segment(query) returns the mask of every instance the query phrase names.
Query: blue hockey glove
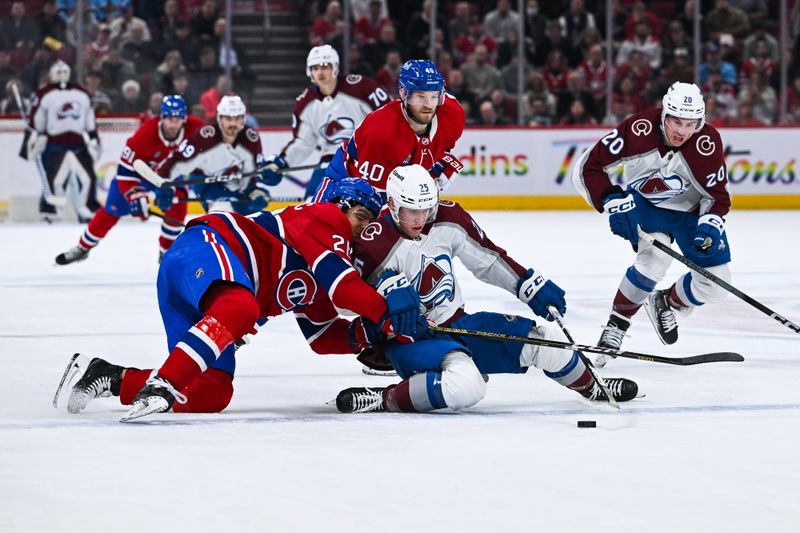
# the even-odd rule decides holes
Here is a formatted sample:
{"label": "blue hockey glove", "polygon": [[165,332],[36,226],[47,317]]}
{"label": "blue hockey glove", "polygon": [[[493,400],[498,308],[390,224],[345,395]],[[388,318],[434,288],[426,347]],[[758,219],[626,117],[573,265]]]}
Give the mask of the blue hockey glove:
{"label": "blue hockey glove", "polygon": [[[414,340],[414,336],[417,332],[420,315],[424,320],[424,316],[421,311],[419,294],[409,283],[405,275],[392,271],[385,271],[376,282],[376,291],[386,299],[387,313],[382,319],[380,325],[382,330],[387,333],[391,332],[400,337],[407,337],[406,342]],[[422,329],[427,328],[427,322],[423,320],[425,324]]]}
{"label": "blue hockey glove", "polygon": [[634,251],[638,251],[638,244],[639,238],[638,234],[639,216],[635,200],[633,195],[621,192],[615,192],[606,196],[603,200],[604,212],[609,215],[609,223],[612,233],[621,237],[629,241],[633,247]]}
{"label": "blue hockey glove", "polygon": [[700,254],[709,257],[714,255],[720,251],[720,243],[722,235],[724,232],[724,222],[722,218],[717,215],[708,213],[699,218],[695,234],[693,240],[693,244]]}
{"label": "blue hockey glove", "polygon": [[553,305],[563,316],[566,312],[565,291],[552,282],[530,268],[526,275],[518,280],[517,285],[517,295],[520,300],[528,305],[535,314],[549,321],[555,320],[549,313],[548,306]]}
{"label": "blue hockey glove", "polygon": [[365,349],[385,344],[387,340],[387,335],[381,330],[379,325],[375,324],[368,319],[362,317],[358,317],[349,324],[348,331],[348,341],[355,354]]}
{"label": "blue hockey glove", "polygon": [[126,192],[124,196],[128,202],[131,215],[139,218],[142,220],[146,220],[149,216],[149,204],[148,191],[143,187],[139,186],[135,186]]}
{"label": "blue hockey glove", "polygon": [[266,167],[259,176],[259,181],[268,186],[276,186],[283,178],[283,174],[278,170],[289,168],[289,166],[285,159],[281,156],[276,156],[274,159],[266,161],[263,163]]}
{"label": "blue hockey glove", "polygon": [[261,211],[268,206],[270,197],[263,183],[258,182],[248,186],[243,193],[247,199],[240,200],[232,203],[234,210],[240,214],[247,215]]}
{"label": "blue hockey glove", "polygon": [[160,210],[165,212],[172,207],[174,197],[175,193],[174,189],[170,187],[162,187],[155,190],[155,196],[154,205]]}

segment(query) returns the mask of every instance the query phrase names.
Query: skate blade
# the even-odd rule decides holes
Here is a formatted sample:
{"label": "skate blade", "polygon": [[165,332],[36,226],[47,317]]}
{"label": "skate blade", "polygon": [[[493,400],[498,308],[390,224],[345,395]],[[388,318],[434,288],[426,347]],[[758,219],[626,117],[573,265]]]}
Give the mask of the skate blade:
{"label": "skate blade", "polygon": [[362,366],[362,373],[365,375],[378,376],[391,377],[395,377],[398,375],[396,371],[392,370],[385,371],[372,369],[366,366]]}
{"label": "skate blade", "polygon": [[606,401],[591,400],[580,395],[578,395],[578,399],[583,403],[588,406],[599,411],[614,413],[620,412],[621,408],[618,403],[613,404]]}
{"label": "skate blade", "polygon": [[79,353],[74,353],[68,362],[53,398],[52,404],[54,408],[58,408],[59,400],[63,391],[71,385],[75,377],[81,370],[81,362]]}
{"label": "skate blade", "polygon": [[153,414],[165,412],[169,409],[169,405],[166,400],[158,396],[153,396],[146,399],[146,401],[138,401],[134,403],[128,413],[118,420],[121,422],[126,422],[147,416]]}

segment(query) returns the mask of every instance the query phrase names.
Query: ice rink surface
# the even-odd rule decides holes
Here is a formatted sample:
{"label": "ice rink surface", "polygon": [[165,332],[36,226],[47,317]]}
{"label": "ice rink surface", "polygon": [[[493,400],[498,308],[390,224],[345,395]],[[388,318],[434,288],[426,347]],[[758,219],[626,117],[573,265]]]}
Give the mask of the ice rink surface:
{"label": "ice rink surface", "polygon": [[[250,346],[239,351],[235,396],[226,412],[215,415],[156,415],[128,425],[117,422],[126,409],[114,399],[99,399],[78,416],[51,406],[52,395],[70,354],[80,352],[130,366],[157,367],[167,355],[155,294],[158,223],[122,222],[83,264],[54,267],[54,255],[74,245],[83,229],[77,225],[0,225],[3,259],[0,263],[0,341],[4,375],[0,396],[0,532],[180,532],[384,531],[797,532],[800,526],[800,336],[732,296],[681,320],[678,345],[662,347],[643,312],[636,317],[623,348],[665,355],[737,350],[747,361],[681,367],[630,360],[612,360],[602,373],[635,379],[646,396],[624,405],[620,413],[597,412],[535,369],[522,376],[491,376],[486,400],[462,413],[341,415],[328,402],[347,386],[390,384],[391,378],[364,376],[351,356],[316,356],[309,350],[291,315],[268,322]],[[611,234],[603,217],[587,212],[475,212],[475,217],[491,237],[521,263],[539,268],[567,291],[567,321],[579,343],[596,344],[618,282],[634,256],[627,243]],[[800,321],[800,212],[732,212],[727,223],[733,254],[733,284],[795,322]],[[469,311],[487,310],[522,314],[529,311],[510,295],[477,281],[462,268],[458,272]],[[685,268],[675,263],[664,280],[671,283]],[[595,429],[576,428],[577,420],[597,420]]]}

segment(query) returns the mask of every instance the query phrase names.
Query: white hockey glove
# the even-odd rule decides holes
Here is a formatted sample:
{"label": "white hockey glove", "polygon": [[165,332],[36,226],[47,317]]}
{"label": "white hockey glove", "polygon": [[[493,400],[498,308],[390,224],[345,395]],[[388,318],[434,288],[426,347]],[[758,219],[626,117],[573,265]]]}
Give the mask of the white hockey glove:
{"label": "white hockey glove", "polygon": [[102,153],[102,149],[99,142],[99,138],[92,138],[86,131],[82,135],[88,152],[93,161],[97,161],[100,157]]}
{"label": "white hockey glove", "polygon": [[460,172],[463,168],[463,164],[456,157],[449,153],[445,153],[445,155],[428,170],[430,174],[434,179],[441,193],[448,188],[455,180]]}
{"label": "white hockey glove", "polygon": [[45,134],[41,134],[36,131],[31,131],[26,144],[27,161],[35,161],[44,151],[48,141],[48,136]]}

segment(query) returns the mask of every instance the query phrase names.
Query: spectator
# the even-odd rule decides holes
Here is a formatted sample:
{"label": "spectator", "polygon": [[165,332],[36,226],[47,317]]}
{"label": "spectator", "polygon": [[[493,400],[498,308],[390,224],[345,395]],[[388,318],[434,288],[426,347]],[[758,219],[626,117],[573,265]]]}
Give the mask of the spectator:
{"label": "spectator", "polygon": [[164,50],[177,50],[180,54],[185,64],[190,69],[197,69],[199,61],[199,50],[201,49],[199,41],[192,35],[190,26],[188,22],[179,20],[175,25],[175,30],[173,35],[164,44]]}
{"label": "spectator", "polygon": [[690,57],[693,50],[693,45],[682,25],[679,21],[675,20],[669,23],[668,31],[664,35],[662,39],[662,64],[666,64],[672,60],[675,56],[675,50],[681,48],[685,50]]}
{"label": "spectator", "polygon": [[387,24],[392,24],[391,19],[381,15],[382,5],[381,0],[370,0],[369,5],[368,13],[357,20],[355,27],[355,35],[356,41],[360,44],[372,43],[377,40],[380,33],[380,29]]}
{"label": "spectator", "polygon": [[549,113],[547,104],[543,97],[535,97],[530,100],[530,109],[528,117],[528,125],[535,127],[549,126],[553,124],[553,116]]}
{"label": "spectator", "polygon": [[770,59],[770,50],[766,41],[763,40],[756,43],[755,52],[754,56],[750,57],[743,63],[740,74],[742,85],[746,84],[752,73],[757,71],[762,74],[762,78],[766,81],[772,80],[774,75],[778,73],[778,63]]}
{"label": "spectator", "polygon": [[58,16],[55,0],[46,0],[42,6],[42,10],[34,16],[34,21],[37,27],[37,33],[41,42],[48,37],[62,42],[66,42],[66,24],[64,20]]}
{"label": "spectator", "polygon": [[596,125],[597,121],[594,116],[587,112],[583,101],[579,99],[574,99],[570,105],[568,114],[561,119],[559,123],[562,125]]}
{"label": "spectator", "polygon": [[[9,80],[18,78],[18,70],[11,65],[11,55],[5,50],[0,49],[0,87],[6,87]],[[21,94],[25,92],[20,90]]]}
{"label": "spectator", "polygon": [[573,54],[570,58],[570,67],[576,67],[587,58],[591,47],[598,44],[604,45],[604,43],[598,29],[595,27],[591,27],[584,30],[581,35],[577,45],[573,49]]}
{"label": "spectator", "polygon": [[190,114],[193,116],[206,120],[205,117],[205,110],[204,108],[201,104],[197,103],[199,104],[192,105],[190,109]]}
{"label": "spectator", "polygon": [[[693,83],[694,79],[694,69],[691,63],[688,50],[684,48],[678,48],[674,50],[674,56],[668,65],[664,70],[664,77],[668,80],[670,84],[676,81],[680,81],[686,83]],[[659,94],[664,94],[664,91],[659,91]]]}
{"label": "spectator", "polygon": [[645,100],[637,92],[635,88],[636,86],[635,82],[629,77],[620,79],[617,92],[611,97],[621,99],[628,107],[633,114],[643,110],[647,107]]}
{"label": "spectator", "polygon": [[337,0],[330,0],[323,15],[317,18],[312,25],[310,32],[310,40],[311,46],[316,46],[328,43],[336,34],[337,22],[341,22],[342,18],[341,11],[341,3]]}
{"label": "spectator", "polygon": [[134,80],[126,80],[121,87],[121,96],[115,102],[114,108],[115,113],[128,114],[136,114],[140,113],[146,108],[147,104],[141,94],[140,84]]}
{"label": "spectator", "polygon": [[242,96],[242,100],[245,105],[245,117],[244,121],[246,126],[254,129],[259,128],[259,124],[257,120],[250,110],[250,104],[249,100],[246,96]]}
{"label": "spectator", "polygon": [[722,125],[727,126],[754,127],[763,127],[765,123],[753,115],[753,107],[748,98],[737,102],[736,112],[729,115]]}
{"label": "spectator", "polygon": [[764,78],[760,72],[756,71],[751,73],[748,86],[740,90],[737,100],[737,104],[748,103],[752,108],[752,113],[755,118],[763,124],[768,125],[773,124],[776,114],[777,95],[774,89],[765,83]]}
{"label": "spectator", "polygon": [[555,117],[555,111],[557,102],[556,98],[549,90],[543,76],[538,71],[534,71],[529,75],[527,89],[525,94],[527,100],[531,102],[536,99],[542,99],[546,104],[547,115],[551,117]]}
{"label": "spectator", "polygon": [[204,119],[208,121],[214,121],[216,118],[216,111],[218,103],[223,96],[232,94],[232,80],[223,74],[219,76],[215,85],[211,87],[201,95],[199,103],[203,107],[204,113]]}
{"label": "spectator", "polygon": [[473,16],[470,20],[467,33],[458,38],[454,46],[454,52],[457,63],[461,64],[469,60],[474,52],[477,45],[484,45],[492,62],[495,60],[497,51],[497,44],[495,40],[485,32],[481,18],[477,16]]}
{"label": "spectator", "polygon": [[350,11],[352,19],[356,21],[369,13],[369,6],[372,1],[378,1],[380,5],[380,16],[383,18],[389,18],[389,12],[386,0],[350,0]]}
{"label": "spectator", "polygon": [[538,0],[527,0],[525,12],[523,17],[524,29],[525,35],[529,37],[533,42],[536,47],[545,40],[545,32],[548,18],[540,12],[540,8]]}
{"label": "spectator", "polygon": [[[518,52],[518,47],[519,35],[517,29],[513,29],[508,32],[503,41],[499,45],[495,63],[498,68],[503,68],[511,62],[512,58],[516,56]],[[533,63],[535,48],[532,39],[526,36],[524,39],[523,49],[526,65]]]}
{"label": "spectator", "polygon": [[465,63],[460,69],[464,79],[467,89],[473,96],[476,101],[484,99],[495,89],[499,87],[499,73],[495,67],[489,62],[488,51],[484,45],[478,45],[473,55],[473,59]]}
{"label": "spectator", "polygon": [[219,17],[219,9],[216,0],[204,0],[199,11],[191,20],[191,29],[193,34],[202,45],[209,43],[214,41],[214,26],[215,22]]}
{"label": "spectator", "polygon": [[[516,54],[512,54],[511,61],[500,70],[500,87],[505,91],[509,93],[517,93],[518,75],[518,62]],[[533,68],[526,61],[523,66],[523,80],[527,80]]]}
{"label": "spectator", "polygon": [[364,54],[365,58],[375,70],[379,69],[384,63],[388,51],[393,50],[399,51],[402,60],[406,60],[409,56],[407,54],[406,48],[397,40],[395,27],[391,24],[387,24],[382,27],[377,41],[367,45],[364,49]]}
{"label": "spectator", "polygon": [[168,0],[164,3],[163,12],[158,24],[162,42],[170,40],[174,34],[177,26],[181,19],[179,17],[179,8],[177,0]]}
{"label": "spectator", "polygon": [[746,13],[738,8],[731,6],[729,0],[715,0],[715,7],[706,16],[704,22],[705,29],[710,39],[716,41],[721,33],[729,33],[738,39],[743,39],[749,34],[750,26]]}
{"label": "spectator", "polygon": [[148,27],[144,20],[138,17],[134,16],[132,5],[128,4],[122,7],[121,16],[114,18],[110,24],[111,30],[111,38],[113,43],[121,44],[127,41],[131,38],[131,32],[133,28],[141,28],[143,41],[148,42],[152,40],[152,36]]}
{"label": "spectator", "polygon": [[520,20],[520,16],[517,12],[512,10],[510,0],[497,0],[496,8],[486,14],[483,21],[486,32],[497,41],[501,40],[508,32],[510,29],[518,27]]}
{"label": "spectator", "polygon": [[102,62],[100,71],[102,78],[102,87],[112,98],[112,102],[118,99],[120,89],[125,81],[132,80],[136,77],[136,71],[133,63],[122,58],[118,49],[112,49]]}
{"label": "spectator", "polygon": [[25,63],[29,60],[35,46],[40,42],[40,38],[38,28],[34,21],[26,15],[25,3],[20,1],[14,1],[11,6],[11,10],[10,17],[3,19],[0,28],[0,46],[9,51],[16,50],[20,52],[24,52],[25,58]]}
{"label": "spectator", "polygon": [[635,82],[635,91],[642,93],[647,91],[653,76],[653,72],[650,66],[647,62],[643,53],[639,50],[632,50],[628,58],[628,62],[620,66],[618,73],[619,78],[629,77]]}
{"label": "spectator", "polygon": [[[626,37],[625,27],[627,20],[627,12],[624,7],[622,0],[608,0],[611,4],[611,22],[612,30],[611,37],[614,43],[621,43]],[[606,9],[601,9],[595,12],[598,18],[597,25],[600,28],[606,28]]]}
{"label": "spectator", "polygon": [[550,53],[544,67],[540,70],[550,92],[557,96],[566,89],[568,67],[563,54],[558,50],[554,50]]}
{"label": "spectator", "polygon": [[702,86],[704,95],[709,99],[714,100],[714,117],[720,119],[726,117],[735,111],[736,107],[736,94],[734,86],[724,80],[719,67],[709,69],[707,82]]}
{"label": "spectator", "polygon": [[[429,57],[429,38],[430,20],[436,19],[436,27],[440,29],[447,28],[445,21],[437,14],[434,17],[430,0],[424,0],[421,11],[414,14],[409,22],[406,32],[406,37],[405,41],[409,43],[412,55],[417,58]],[[443,38],[449,48],[450,39],[448,34],[443,29]]]}
{"label": "spectator", "polygon": [[226,47],[225,42],[226,26],[227,24],[225,18],[218,18],[214,27],[214,33],[217,43],[217,56],[219,59],[219,66],[221,70],[226,71],[229,64],[234,82],[240,89],[247,88],[249,93],[254,77],[250,71],[246,57],[242,50],[232,38],[231,48]]}
{"label": "spectator", "polygon": [[[154,41],[163,42],[161,23],[164,16],[164,12],[166,7],[164,0],[138,0],[136,4],[136,16],[144,20],[150,30]],[[174,13],[177,13],[177,5]]]}
{"label": "spectator", "polygon": [[631,39],[626,39],[622,44],[616,59],[617,65],[621,65],[629,61],[629,57],[633,51],[639,51],[643,53],[645,60],[653,70],[657,70],[661,64],[661,45],[652,37],[650,25],[646,21],[641,21],[635,25],[635,36]]}
{"label": "spectator", "polygon": [[183,62],[179,52],[175,50],[170,50],[165,56],[163,61],[156,69],[154,76],[154,86],[162,93],[168,94],[172,87],[174,78],[178,73],[185,72],[186,68]]}
{"label": "spectator", "polygon": [[495,89],[491,93],[489,98],[498,116],[498,120],[502,123],[507,124],[516,124],[517,122],[518,111],[517,106],[517,99],[509,95],[500,89]]}
{"label": "spectator", "polygon": [[752,25],[759,24],[766,22],[768,14],[765,0],[730,0],[731,7],[737,8],[743,11]]}
{"label": "spectator", "polygon": [[47,47],[42,45],[35,50],[33,58],[31,62],[23,68],[20,78],[24,85],[25,89],[24,93],[33,93],[42,83],[46,83],[50,66],[53,60],[51,50]]}
{"label": "spectator", "polygon": [[460,1],[455,4],[453,18],[448,22],[449,34],[452,41],[455,45],[460,37],[467,34],[469,31],[470,22],[472,17],[471,12],[471,6],[470,2],[464,1]]}
{"label": "spectator", "polygon": [[89,2],[92,6],[94,15],[100,23],[109,23],[121,16],[125,9],[130,9],[131,0],[89,0]]}
{"label": "spectator", "polygon": [[[82,16],[82,43],[89,43],[95,38],[99,24],[87,2],[85,1]],[[73,12],[66,21],[66,37],[67,41],[72,47],[77,49],[79,43],[78,26],[78,12]]]}
{"label": "spectator", "polygon": [[160,116],[160,108],[164,94],[157,91],[150,94],[148,101],[146,110],[139,114],[139,118],[142,123],[156,116]]}
{"label": "spectator", "polygon": [[632,110],[622,97],[616,94],[612,100],[610,113],[606,115],[602,122],[603,125],[615,127],[627,118],[633,114]]}
{"label": "spectator", "polygon": [[586,11],[583,0],[570,0],[568,12],[561,16],[558,20],[561,27],[562,36],[575,47],[579,45],[582,33],[588,28],[595,28],[596,24],[593,14]]}
{"label": "spectator", "polygon": [[641,23],[646,23],[650,30],[648,34],[653,36],[658,41],[661,35],[661,20],[654,14],[648,11],[645,2],[638,1],[634,3],[629,15],[625,21],[625,40],[633,40],[638,34],[637,26]]}
{"label": "spectator", "polygon": [[491,101],[485,100],[480,104],[479,111],[479,117],[475,125],[492,126],[510,125],[510,122],[507,118],[499,116]]}
{"label": "spectator", "polygon": [[[693,35],[694,19],[694,0],[686,0],[682,12],[674,19],[679,22],[687,35]],[[701,28],[702,26],[702,16],[701,18]],[[701,9],[702,11],[702,4]]]}
{"label": "spectator", "polygon": [[604,48],[599,44],[595,44],[589,50],[587,60],[582,63],[578,67],[594,102],[594,108],[598,110],[605,108],[605,103],[607,92],[608,66],[604,59]]}
{"label": "spectator", "polygon": [[701,84],[706,82],[708,78],[709,69],[719,69],[725,82],[735,86],[737,82],[737,73],[734,65],[721,59],[719,46],[714,42],[708,42],[705,48],[706,61],[700,65],[699,72],[699,79]]}
{"label": "spectator", "polygon": [[785,122],[796,124],[800,124],[800,76],[796,75],[792,81],[787,93],[787,115]]}
{"label": "spectator", "polygon": [[179,71],[172,75],[172,88],[166,93],[169,94],[183,96],[187,105],[191,105],[196,102],[199,97],[199,95],[190,91],[189,74],[185,71]]}
{"label": "spectator", "polygon": [[585,84],[579,70],[575,69],[567,73],[565,90],[557,96],[557,106],[556,110],[557,116],[562,117],[566,116],[570,111],[572,104],[575,100],[580,100],[583,104],[583,110],[588,114],[593,115],[601,112],[595,109],[594,100],[591,93],[585,88]]}
{"label": "spectator", "polygon": [[768,48],[768,56],[771,61],[777,62],[779,59],[779,47],[776,38],[766,31],[766,23],[753,23],[753,33],[744,40],[743,47],[743,57],[746,59],[756,56],[757,49],[759,42],[764,42]]}
{"label": "spectator", "polygon": [[91,70],[99,70],[103,61],[109,53],[111,49],[110,28],[107,24],[102,24],[97,27],[96,38],[85,47],[85,56],[88,60],[87,68]]}
{"label": "spectator", "polygon": [[216,53],[214,49],[210,47],[203,47],[200,52],[200,60],[198,66],[192,71],[190,71],[192,84],[197,86],[198,90],[203,91],[204,89],[215,85],[218,78],[223,72],[219,67],[217,62]]}
{"label": "spectator", "polygon": [[[386,57],[386,61],[382,67],[377,72],[374,79],[379,84],[395,99],[399,97],[398,90],[398,84],[400,69],[403,63],[399,50],[393,49],[387,52]],[[450,77],[447,78],[449,82]]]}
{"label": "spectator", "polygon": [[731,34],[720,34],[719,38],[720,54],[722,61],[726,61],[734,65],[734,66],[737,71],[740,69],[742,61],[739,49],[736,45],[735,40]]}
{"label": "spectator", "polygon": [[151,73],[160,62],[164,54],[160,50],[158,44],[153,41],[145,42],[143,29],[139,26],[135,26],[130,29],[129,39],[121,46],[121,54],[123,58],[133,63],[135,70],[139,73]]}
{"label": "spectator", "polygon": [[543,66],[552,52],[557,49],[566,58],[572,57],[574,53],[572,48],[562,36],[560,24],[556,21],[548,21],[545,33],[545,40],[536,47],[534,61],[534,66]]}
{"label": "spectator", "polygon": [[108,94],[101,90],[102,78],[100,72],[91,70],[85,76],[85,87],[90,97],[91,103],[96,115],[110,114],[112,107],[112,101]]}
{"label": "spectator", "polygon": [[374,71],[370,63],[365,60],[361,51],[361,47],[355,42],[350,42],[350,51],[349,55],[350,65],[349,64],[350,73],[369,77],[373,76]]}

